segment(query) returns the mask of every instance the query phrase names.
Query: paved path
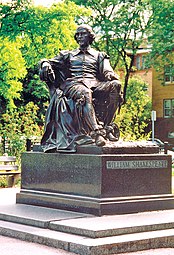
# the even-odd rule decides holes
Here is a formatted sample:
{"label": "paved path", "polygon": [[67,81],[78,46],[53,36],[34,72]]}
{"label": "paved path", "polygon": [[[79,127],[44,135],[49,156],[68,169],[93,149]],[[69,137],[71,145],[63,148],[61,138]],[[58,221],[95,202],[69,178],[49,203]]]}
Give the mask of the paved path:
{"label": "paved path", "polygon": [[[60,249],[49,247],[43,245],[32,243],[27,242],[12,238],[1,236],[0,237],[0,254],[3,255],[75,255],[75,253],[65,251]],[[162,249],[146,250],[146,251],[127,253],[122,253],[118,255],[174,255],[174,248],[164,248]]]}

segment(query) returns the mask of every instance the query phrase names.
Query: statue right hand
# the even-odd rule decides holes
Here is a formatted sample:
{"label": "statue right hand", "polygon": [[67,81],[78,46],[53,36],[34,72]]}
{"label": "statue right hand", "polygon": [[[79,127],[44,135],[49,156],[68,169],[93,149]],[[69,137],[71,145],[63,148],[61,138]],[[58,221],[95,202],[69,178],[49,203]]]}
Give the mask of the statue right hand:
{"label": "statue right hand", "polygon": [[44,62],[42,65],[42,67],[40,71],[40,79],[44,81],[49,81],[54,82],[55,80],[55,75],[53,70],[51,66],[48,62]]}
{"label": "statue right hand", "polygon": [[52,70],[53,71],[51,66],[48,62],[44,62],[42,65],[43,76],[47,79],[45,80],[48,80],[48,72],[49,74]]}
{"label": "statue right hand", "polygon": [[51,68],[51,64],[50,63],[45,61],[45,62],[42,63],[42,68],[45,67]]}

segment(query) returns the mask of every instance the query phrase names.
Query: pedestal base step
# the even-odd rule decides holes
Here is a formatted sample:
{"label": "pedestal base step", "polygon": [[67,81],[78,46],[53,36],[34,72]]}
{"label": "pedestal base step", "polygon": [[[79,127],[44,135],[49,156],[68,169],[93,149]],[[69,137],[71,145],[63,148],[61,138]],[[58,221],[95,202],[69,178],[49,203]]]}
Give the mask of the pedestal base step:
{"label": "pedestal base step", "polygon": [[66,194],[54,193],[41,191],[29,190],[21,190],[17,195],[16,199],[17,203],[32,205],[37,205],[41,206],[72,211],[76,212],[87,213],[92,214],[97,216],[118,214],[133,213],[147,211],[161,210],[172,209],[174,208],[174,196],[171,194],[156,195],[142,196],[120,197],[106,198],[97,198],[81,196]]}
{"label": "pedestal base step", "polygon": [[52,247],[58,248],[81,255],[96,255],[113,254],[117,254],[125,252],[130,252],[150,249],[161,248],[174,247],[174,230],[172,229],[145,232],[130,234],[101,238],[90,238],[78,235],[65,233],[60,232],[48,229],[43,229],[31,226],[27,226],[22,224],[11,223],[11,222],[0,221],[0,234],[6,236],[17,238],[26,241],[33,242],[46,245]]}

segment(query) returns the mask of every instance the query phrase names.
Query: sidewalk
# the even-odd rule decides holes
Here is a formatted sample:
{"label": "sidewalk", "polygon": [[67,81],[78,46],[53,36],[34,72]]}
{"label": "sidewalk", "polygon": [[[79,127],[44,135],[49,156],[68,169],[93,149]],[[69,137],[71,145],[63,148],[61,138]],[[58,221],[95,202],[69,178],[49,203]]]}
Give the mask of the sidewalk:
{"label": "sidewalk", "polygon": [[[0,250],[1,255],[28,255],[32,254],[35,255],[35,254],[40,255],[52,255],[56,254],[65,255],[74,255],[75,253],[62,250],[63,249],[54,248],[39,244],[23,241],[13,238],[2,236],[0,236]],[[0,210],[1,210],[3,206],[15,204],[16,193],[20,190],[16,188],[6,188],[4,189],[0,189]],[[153,249],[142,251],[127,253],[120,253],[120,255],[174,255],[174,248],[164,248],[160,249]],[[101,254],[96,254],[99,255]]]}
{"label": "sidewalk", "polygon": [[[48,247],[46,246],[33,243],[26,242],[11,238],[2,236],[0,236],[0,254],[3,255],[52,255],[75,255],[75,253],[65,251],[60,249]],[[174,255],[174,248],[162,248],[164,249],[159,249],[149,250],[138,252],[124,253],[119,254],[121,255]]]}

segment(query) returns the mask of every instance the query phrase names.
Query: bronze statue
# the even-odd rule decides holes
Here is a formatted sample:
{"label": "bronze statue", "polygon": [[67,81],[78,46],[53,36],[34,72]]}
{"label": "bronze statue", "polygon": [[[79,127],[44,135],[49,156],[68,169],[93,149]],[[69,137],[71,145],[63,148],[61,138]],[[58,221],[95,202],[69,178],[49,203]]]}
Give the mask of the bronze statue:
{"label": "bronze statue", "polygon": [[87,25],[82,25],[77,28],[75,35],[75,39],[79,45],[79,48],[71,51],[61,51],[59,55],[49,60],[45,59],[40,62],[40,78],[47,83],[50,93],[50,104],[48,108],[46,116],[45,131],[41,142],[44,152],[59,151],[67,151],[71,152],[76,151],[76,145],[91,143],[94,141],[97,146],[104,146],[107,140],[113,141],[117,141],[119,137],[119,131],[117,125],[113,124],[112,121],[121,102],[121,86],[117,73],[116,75],[110,65],[108,56],[104,52],[99,52],[90,47],[95,37],[91,27]]}

